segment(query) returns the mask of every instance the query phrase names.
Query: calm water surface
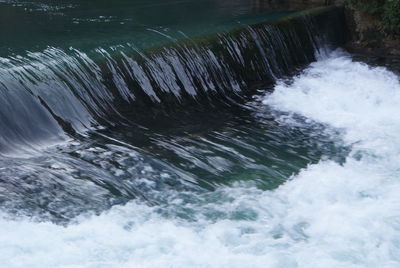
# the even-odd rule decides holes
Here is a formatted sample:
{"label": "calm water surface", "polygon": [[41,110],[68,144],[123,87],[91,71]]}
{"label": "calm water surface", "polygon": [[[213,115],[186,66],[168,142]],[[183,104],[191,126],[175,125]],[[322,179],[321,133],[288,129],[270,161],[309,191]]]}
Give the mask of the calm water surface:
{"label": "calm water surface", "polygon": [[163,44],[180,39],[222,31],[243,25],[266,21],[290,13],[286,7],[264,1],[236,0],[231,1],[213,0],[162,0],[138,0],[94,1],[90,0],[78,1],[25,1],[1,0],[0,5],[0,35],[3,36],[0,41],[0,57],[13,53],[19,54],[26,50],[37,52],[49,46],[67,49],[71,47],[87,52],[96,48],[123,45],[129,42],[139,48],[144,48]]}

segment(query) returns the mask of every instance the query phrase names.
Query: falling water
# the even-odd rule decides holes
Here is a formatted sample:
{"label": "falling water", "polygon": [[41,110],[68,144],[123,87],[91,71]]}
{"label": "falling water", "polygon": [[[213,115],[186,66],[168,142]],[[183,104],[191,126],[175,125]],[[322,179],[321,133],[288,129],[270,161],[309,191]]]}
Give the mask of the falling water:
{"label": "falling water", "polygon": [[[11,38],[13,47],[1,42],[0,75],[0,260],[4,267],[366,267],[397,267],[399,262],[398,211],[398,146],[396,142],[397,118],[400,85],[398,76],[387,69],[369,66],[352,60],[351,56],[335,48],[343,42],[341,9],[331,8],[298,14],[286,9],[268,13],[248,11],[240,4],[222,8],[235,10],[228,19],[213,21],[216,29],[204,31],[201,23],[179,29],[177,22],[162,22],[163,27],[153,25],[138,13],[133,21],[129,20],[127,2],[120,0],[117,14],[79,13],[79,2],[65,4],[0,1],[0,12],[31,19],[45,16],[56,27],[83,27],[89,36],[56,33],[44,41],[39,31],[30,49],[21,38]],[[174,11],[155,1],[134,6],[145,9],[157,6],[160,13]],[[90,31],[90,24],[104,25],[103,32]],[[145,39],[150,34],[158,37],[151,40]],[[191,2],[177,1],[178,6]]]}

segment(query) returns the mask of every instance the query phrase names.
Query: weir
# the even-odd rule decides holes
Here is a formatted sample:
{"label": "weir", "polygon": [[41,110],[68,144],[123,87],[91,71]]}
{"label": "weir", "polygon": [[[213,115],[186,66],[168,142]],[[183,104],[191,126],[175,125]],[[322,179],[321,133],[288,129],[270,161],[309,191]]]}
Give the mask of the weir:
{"label": "weir", "polygon": [[336,46],[343,43],[345,36],[343,12],[340,7],[323,7],[295,13],[264,23],[244,26],[219,33],[182,40],[158,47],[140,50],[129,44],[108,48],[97,48],[93,54],[85,53],[72,48],[68,51],[50,47],[42,52],[29,52],[25,57],[15,56],[1,59],[0,64],[0,149],[3,153],[20,147],[25,148],[39,146],[64,139],[64,132],[71,134],[84,132],[88,129],[99,125],[113,125],[122,121],[129,123],[142,115],[158,109],[186,105],[192,106],[200,102],[224,101],[242,97],[258,85],[272,83],[277,77],[281,77],[314,60],[316,51],[327,46]]}
{"label": "weir", "polygon": [[[117,89],[115,94],[128,102],[135,101],[135,106],[143,104],[147,107],[152,104],[170,105],[170,102],[183,103],[191,99],[212,99],[229,95],[241,94],[259,84],[271,83],[277,78],[287,74],[299,67],[309,63],[315,59],[315,52],[326,46],[336,47],[344,42],[344,20],[341,7],[325,7],[296,13],[288,16],[263,23],[245,26],[220,33],[183,40],[160,47],[148,49],[128,56],[123,52],[117,51],[117,55],[113,55],[107,63],[107,67],[101,66],[107,76],[108,87]],[[130,94],[125,93],[128,87]]]}

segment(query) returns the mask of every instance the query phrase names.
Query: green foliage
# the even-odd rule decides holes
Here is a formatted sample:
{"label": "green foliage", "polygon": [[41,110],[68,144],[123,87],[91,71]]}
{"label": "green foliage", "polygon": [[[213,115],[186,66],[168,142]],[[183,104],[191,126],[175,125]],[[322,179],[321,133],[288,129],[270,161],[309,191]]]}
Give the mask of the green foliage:
{"label": "green foliage", "polygon": [[380,26],[382,31],[388,35],[393,36],[400,36],[400,0],[348,0],[352,5],[363,12],[371,15],[377,17],[380,22]]}
{"label": "green foliage", "polygon": [[400,36],[400,0],[387,0],[385,4],[383,13],[381,17],[382,17],[382,22],[383,30],[387,33],[394,35]]}

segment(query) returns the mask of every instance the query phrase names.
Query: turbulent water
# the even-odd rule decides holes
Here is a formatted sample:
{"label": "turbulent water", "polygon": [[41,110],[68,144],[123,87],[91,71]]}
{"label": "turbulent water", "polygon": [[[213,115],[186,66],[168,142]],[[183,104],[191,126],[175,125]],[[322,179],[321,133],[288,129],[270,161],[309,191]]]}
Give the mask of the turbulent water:
{"label": "turbulent water", "polygon": [[273,19],[292,14],[292,10],[279,8],[270,2],[242,0],[135,1],[119,0],[112,3],[100,2],[94,10],[91,1],[37,1],[0,0],[0,36],[0,42],[0,267],[339,267],[399,267],[400,235],[399,161],[400,146],[396,138],[400,128],[397,112],[400,101],[400,84],[398,75],[384,68],[370,66],[339,50],[329,52],[344,40],[340,9],[327,9],[311,18],[304,13],[282,23]]}
{"label": "turbulent water", "polygon": [[[156,193],[168,202],[150,206],[140,201],[132,201],[124,205],[116,206],[98,216],[81,216],[65,227],[48,222],[35,222],[22,218],[16,220],[4,215],[1,221],[0,256],[4,267],[399,267],[400,235],[399,160],[400,148],[397,137],[400,127],[397,111],[400,103],[400,84],[398,76],[384,68],[372,67],[362,63],[353,61],[349,55],[336,51],[312,64],[298,76],[288,80],[280,80],[272,93],[268,93],[262,100],[255,100],[251,105],[257,107],[254,117],[266,112],[281,129],[302,129],[311,137],[329,137],[336,147],[348,147],[349,154],[344,161],[326,159],[323,155],[318,162],[302,169],[275,190],[262,189],[246,178],[252,174],[244,172],[239,180],[228,186],[218,186],[212,191],[201,191],[165,189]],[[126,149],[114,147],[110,150],[91,148],[82,153],[108,156],[117,153],[134,158],[138,157]],[[214,158],[215,168],[224,166],[228,160]],[[150,187],[157,182],[143,178],[140,182]],[[157,164],[153,163],[143,167],[148,172],[153,172]],[[160,179],[168,180],[170,176],[166,173],[160,175]]]}

